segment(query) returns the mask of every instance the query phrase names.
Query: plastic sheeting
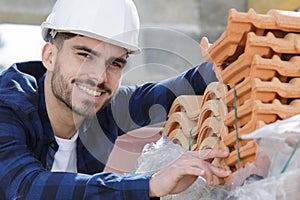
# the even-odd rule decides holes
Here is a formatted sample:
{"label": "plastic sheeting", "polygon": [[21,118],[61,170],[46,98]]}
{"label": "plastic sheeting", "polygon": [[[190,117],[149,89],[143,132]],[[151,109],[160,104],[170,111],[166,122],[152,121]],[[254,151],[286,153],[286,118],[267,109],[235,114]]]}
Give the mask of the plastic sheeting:
{"label": "plastic sheeting", "polygon": [[[221,186],[208,186],[203,178],[199,177],[196,182],[185,191],[176,195],[170,195],[160,198],[163,200],[180,200],[184,199],[195,200],[214,200],[218,199],[227,200],[242,200],[279,199],[281,200],[300,199],[299,190],[300,192],[300,150],[299,146],[300,140],[300,114],[296,116],[271,124],[265,126],[247,135],[241,137],[245,139],[253,138],[258,145],[257,158],[256,162],[247,164],[244,168],[235,173],[232,184]],[[180,145],[175,144],[164,135],[155,143],[147,144],[138,160],[136,173],[154,172],[160,169],[176,159],[184,150]]]}
{"label": "plastic sheeting", "polygon": [[237,187],[231,191],[225,199],[232,200],[290,200],[296,200],[300,199],[300,194],[299,196],[300,188],[300,169],[296,169],[298,170],[294,170],[287,172],[283,173],[278,176],[268,177],[262,180],[253,182],[250,184]]}
{"label": "plastic sheeting", "polygon": [[262,152],[266,154],[270,161],[270,166],[268,172],[267,177],[277,176],[284,172],[300,169],[300,152],[298,144],[300,137],[300,115],[295,115],[295,116],[263,127],[255,131],[250,134],[242,136],[243,139],[254,139],[258,145],[262,150]]}
{"label": "plastic sheeting", "polygon": [[[175,144],[170,140],[168,138],[164,133],[163,136],[155,143],[150,143],[145,146],[141,155],[138,159],[138,166],[135,173],[140,173],[155,172],[167,165],[179,157],[185,151],[181,145]],[[222,200],[227,196],[228,192],[223,186],[218,189],[207,185],[205,180],[203,178],[199,177],[188,189],[183,192],[179,194],[173,195],[169,195],[161,198],[161,200],[182,200],[186,199],[190,200],[209,199],[218,199]]]}

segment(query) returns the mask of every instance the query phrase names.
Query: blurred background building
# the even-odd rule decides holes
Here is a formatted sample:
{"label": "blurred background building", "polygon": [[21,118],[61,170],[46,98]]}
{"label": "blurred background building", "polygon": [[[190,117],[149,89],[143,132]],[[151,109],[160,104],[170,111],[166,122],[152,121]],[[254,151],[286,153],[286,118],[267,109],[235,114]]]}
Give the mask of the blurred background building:
{"label": "blurred background building", "polygon": [[[128,85],[137,84],[147,81],[157,81],[177,74],[203,61],[199,47],[199,42],[203,36],[207,37],[212,44],[226,28],[227,17],[229,8],[235,8],[237,11],[244,12],[253,7],[259,13],[265,13],[271,9],[296,10],[300,5],[300,0],[191,0],[134,0],[139,11],[142,28],[141,29],[140,43],[143,53],[139,55],[132,56],[124,73],[123,79],[123,83]],[[39,26],[51,10],[55,0],[0,0],[0,64],[1,70],[15,62],[30,60],[40,60],[40,54],[43,43],[40,33]],[[18,24],[18,26],[12,25],[13,24]]]}

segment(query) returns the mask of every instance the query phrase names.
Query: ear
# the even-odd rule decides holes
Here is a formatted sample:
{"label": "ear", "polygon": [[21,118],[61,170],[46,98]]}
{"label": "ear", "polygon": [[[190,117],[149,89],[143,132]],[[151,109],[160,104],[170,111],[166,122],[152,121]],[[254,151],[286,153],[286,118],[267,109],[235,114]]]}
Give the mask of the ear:
{"label": "ear", "polygon": [[48,43],[45,44],[42,50],[42,60],[43,64],[46,68],[49,71],[53,71],[55,63],[56,51],[56,47],[52,44],[48,42]]}

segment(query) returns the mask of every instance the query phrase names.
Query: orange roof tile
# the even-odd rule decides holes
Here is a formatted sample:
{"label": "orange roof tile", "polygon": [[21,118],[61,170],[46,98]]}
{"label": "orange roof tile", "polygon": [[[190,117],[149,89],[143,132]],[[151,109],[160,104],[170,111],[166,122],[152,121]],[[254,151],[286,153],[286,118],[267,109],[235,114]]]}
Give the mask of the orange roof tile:
{"label": "orange roof tile", "polygon": [[246,35],[251,32],[259,36],[263,36],[267,32],[273,32],[275,35],[282,36],[289,32],[300,32],[299,23],[300,25],[300,13],[290,11],[270,10],[266,15],[258,14],[252,9],[249,9],[248,13],[238,12],[234,9],[230,9],[228,17],[227,25],[226,29],[223,33],[219,38],[212,46],[206,38],[202,38],[200,44],[200,48],[203,53],[202,53],[205,60],[214,62],[220,67],[224,62],[229,64],[233,62],[242,54],[246,44]]}
{"label": "orange roof tile", "polygon": [[293,77],[300,77],[300,56],[294,56],[290,58],[292,59],[286,60],[281,60],[281,59],[278,55],[274,55],[271,59],[269,58],[263,58],[262,56],[258,55],[254,55],[252,63],[251,72],[251,76],[259,78],[262,80],[269,80],[276,76]]}

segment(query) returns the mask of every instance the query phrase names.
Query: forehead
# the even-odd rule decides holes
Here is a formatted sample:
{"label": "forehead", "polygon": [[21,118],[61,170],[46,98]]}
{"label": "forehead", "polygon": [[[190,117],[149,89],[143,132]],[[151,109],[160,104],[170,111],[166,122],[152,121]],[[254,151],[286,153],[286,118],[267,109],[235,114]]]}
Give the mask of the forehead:
{"label": "forehead", "polygon": [[80,46],[85,47],[94,51],[96,51],[102,54],[111,54],[121,56],[125,56],[127,55],[127,51],[125,48],[118,46],[112,44],[107,41],[103,41],[99,40],[84,36],[78,35],[66,41],[65,41],[71,48],[75,46]]}

